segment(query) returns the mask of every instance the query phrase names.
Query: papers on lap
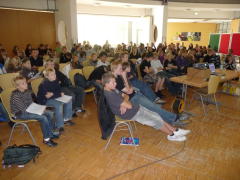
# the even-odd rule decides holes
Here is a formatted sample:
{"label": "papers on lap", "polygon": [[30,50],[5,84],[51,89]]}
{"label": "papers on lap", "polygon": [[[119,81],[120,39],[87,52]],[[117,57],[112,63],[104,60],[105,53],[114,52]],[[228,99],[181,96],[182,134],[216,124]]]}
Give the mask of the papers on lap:
{"label": "papers on lap", "polygon": [[46,108],[46,106],[37,104],[35,103],[31,103],[33,104],[30,104],[28,108],[26,110],[27,112],[39,115],[42,115]]}
{"label": "papers on lap", "polygon": [[134,145],[131,137],[121,137],[120,145],[126,145],[135,146],[133,145],[138,146],[139,146],[139,138],[134,138],[134,143],[135,143]]}
{"label": "papers on lap", "polygon": [[64,103],[68,103],[72,98],[72,96],[65,95],[63,96],[62,96],[58,98],[56,98],[56,100]]}

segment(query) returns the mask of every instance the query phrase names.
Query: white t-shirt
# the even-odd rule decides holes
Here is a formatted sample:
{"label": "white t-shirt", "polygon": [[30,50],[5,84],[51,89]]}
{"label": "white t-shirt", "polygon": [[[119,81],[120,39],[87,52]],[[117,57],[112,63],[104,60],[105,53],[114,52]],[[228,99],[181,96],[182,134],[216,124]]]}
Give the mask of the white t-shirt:
{"label": "white t-shirt", "polygon": [[160,61],[161,60],[152,60],[151,62],[151,66],[154,70],[155,75],[158,71],[158,68],[163,68],[163,66]]}

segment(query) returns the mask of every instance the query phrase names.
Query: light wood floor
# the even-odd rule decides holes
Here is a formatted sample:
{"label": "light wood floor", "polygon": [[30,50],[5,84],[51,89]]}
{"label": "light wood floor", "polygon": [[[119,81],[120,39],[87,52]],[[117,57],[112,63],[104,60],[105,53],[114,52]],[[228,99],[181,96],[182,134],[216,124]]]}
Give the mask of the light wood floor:
{"label": "light wood floor", "polygon": [[[40,129],[37,123],[33,123],[29,126],[43,153],[39,157],[35,163],[31,162],[23,168],[13,167],[5,169],[0,168],[0,180],[8,180],[12,179],[17,180],[66,180],[105,180],[119,173],[136,168],[171,155],[179,151],[184,148],[182,152],[175,156],[129,173],[114,178],[114,180],[240,180],[240,98],[236,98],[221,94],[217,96],[222,105],[220,114],[217,114],[213,105],[209,105],[209,111],[208,115],[205,119],[202,114],[201,103],[194,101],[189,108],[196,116],[191,118],[192,123],[186,127],[192,131],[185,144],[182,142],[171,142],[167,140],[165,135],[160,132],[152,128],[137,124],[137,131],[134,132],[136,136],[140,138],[140,146],[136,148],[132,147],[120,146],[119,141],[121,136],[128,136],[127,131],[120,131],[115,134],[109,147],[106,151],[102,151],[106,142],[100,138],[100,131],[96,114],[96,106],[91,95],[86,96],[87,101],[86,106],[87,112],[74,119],[76,126],[66,127],[64,133],[58,141],[59,145],[55,148],[50,148],[43,144]],[[0,152],[1,156],[6,145],[10,130],[6,123],[0,123],[0,139],[3,144],[0,148]],[[20,129],[14,133],[14,143],[18,144],[31,143],[30,138]],[[172,98],[168,98],[169,103]]]}

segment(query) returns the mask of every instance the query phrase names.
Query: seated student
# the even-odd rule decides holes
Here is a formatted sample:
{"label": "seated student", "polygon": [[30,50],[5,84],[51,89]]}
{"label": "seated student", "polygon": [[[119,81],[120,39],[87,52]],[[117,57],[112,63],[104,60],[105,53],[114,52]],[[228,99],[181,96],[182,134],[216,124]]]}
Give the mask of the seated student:
{"label": "seated student", "polygon": [[14,79],[14,82],[17,89],[12,92],[10,100],[11,113],[18,119],[28,120],[33,119],[34,119],[38,120],[41,126],[41,128],[43,136],[43,143],[51,147],[53,147],[57,145],[52,139],[54,138],[58,138],[58,133],[54,135],[53,132],[52,124],[51,113],[47,111],[45,111],[43,115],[39,115],[31,113],[26,112],[26,110],[31,103],[33,102],[31,94],[31,92],[28,88],[26,80],[24,77],[19,76]]}
{"label": "seated student", "polygon": [[216,55],[216,54],[215,50],[211,49],[208,49],[207,52],[207,54],[204,58],[204,62],[206,62],[210,64],[211,63],[213,63],[214,64],[216,68],[220,68],[220,64],[221,64],[220,60],[220,56]]}
{"label": "seated student", "polygon": [[60,63],[66,63],[71,61],[72,55],[72,54],[68,52],[66,47],[64,47],[66,46],[62,47],[62,51],[60,55]]}
{"label": "seated student", "polygon": [[153,58],[153,53],[149,52],[151,53],[147,53],[146,58],[147,59],[145,59],[141,62],[140,67],[141,74],[143,78],[146,82],[151,84],[155,84],[154,92],[155,92],[157,96],[162,97],[162,95],[160,91],[161,91],[160,87],[162,83],[162,80],[160,76],[154,73],[154,71],[152,67],[151,66],[151,62]]}
{"label": "seated student", "polygon": [[[55,70],[56,76],[57,81],[58,81],[61,88],[61,91],[67,95],[72,96],[72,101],[73,105],[74,117],[76,114],[74,113],[84,112],[86,111],[82,108],[84,100],[85,94],[84,89],[80,87],[74,87],[69,79],[60,71],[59,70],[59,66],[53,62],[54,61],[50,59],[46,62],[45,67],[46,69],[51,68]],[[70,121],[66,122],[65,123],[69,125],[73,125],[74,124]]]}
{"label": "seated student", "polygon": [[225,61],[224,68],[228,70],[235,70],[236,68],[236,66],[234,62],[234,56],[230,55],[227,55]]}
{"label": "seated student", "polygon": [[111,70],[116,79],[117,84],[116,88],[123,93],[129,95],[130,99],[130,101],[134,104],[139,104],[143,106],[148,109],[157,113],[167,122],[171,124],[180,125],[187,124],[183,122],[180,122],[180,120],[184,120],[187,118],[167,111],[163,109],[158,105],[154,103],[145,97],[142,93],[135,91],[134,90],[131,85],[128,81],[126,75],[127,74],[123,72],[122,69],[121,61],[114,61],[111,65]]}
{"label": "seated student", "polygon": [[38,49],[32,49],[30,59],[31,65],[33,69],[37,69],[39,66],[43,66],[43,58],[39,56],[39,52]]}
{"label": "seated student", "polygon": [[[154,73],[158,75],[159,77],[159,71],[160,73],[163,69],[163,66],[161,62],[158,58],[159,58],[157,53],[155,51],[153,54],[153,59],[150,61],[152,69],[153,69]],[[166,78],[164,78],[160,76],[159,79],[160,80],[156,83],[160,83],[157,85],[159,87],[159,91],[163,90],[164,89],[163,87],[165,79]]]}
{"label": "seated student", "polygon": [[61,90],[61,88],[57,79],[56,78],[56,74],[54,69],[49,68],[44,71],[45,80],[39,85],[39,87],[37,97],[38,103],[43,104],[41,105],[46,105],[54,107],[54,110],[56,121],[55,127],[59,132],[64,131],[64,121],[68,121],[72,119],[72,101],[71,99],[68,103],[64,103],[56,100],[56,98],[63,96],[64,94]]}
{"label": "seated student", "polygon": [[96,67],[103,66],[101,65],[108,66],[109,64],[109,62],[107,60],[107,53],[105,52],[101,52],[99,55],[99,59],[97,63]]}
{"label": "seated student", "polygon": [[177,72],[179,76],[187,73],[187,68],[188,68],[190,63],[187,58],[187,51],[185,49],[181,49],[179,52],[179,53],[176,59],[176,64],[178,68],[178,71]]}
{"label": "seated student", "polygon": [[130,64],[127,62],[123,62],[122,64],[122,68],[123,72],[125,72],[127,73],[127,77],[131,84],[136,88],[145,96],[151,101],[157,104],[165,103],[165,101],[160,99],[161,98],[157,97],[153,91],[150,86],[143,81],[137,79],[136,76],[132,75],[131,70]]}
{"label": "seated student", "polygon": [[167,134],[167,139],[171,141],[184,141],[186,140],[186,136],[184,136],[191,132],[190,131],[172,127],[171,125],[163,121],[163,120],[160,115],[138,104],[131,103],[129,100],[129,96],[121,92],[116,89],[116,81],[114,76],[110,73],[107,73],[103,75],[102,81],[104,88],[104,93],[108,103],[113,113],[123,119],[130,120],[134,120],[144,125],[147,125],[159,130]]}
{"label": "seated student", "polygon": [[8,73],[15,73],[19,71],[20,71],[20,61],[17,61],[19,60],[15,58],[11,58],[8,63],[6,67],[7,74]]}
{"label": "seated student", "polygon": [[93,66],[96,67],[98,62],[97,58],[97,54],[96,53],[92,53],[89,60],[89,66]]}
{"label": "seated student", "polygon": [[22,64],[22,68],[20,72],[20,75],[26,78],[27,82],[30,83],[36,76],[37,78],[36,74],[37,76],[37,70],[33,70],[31,66],[30,60],[26,58],[24,60],[23,58]]}

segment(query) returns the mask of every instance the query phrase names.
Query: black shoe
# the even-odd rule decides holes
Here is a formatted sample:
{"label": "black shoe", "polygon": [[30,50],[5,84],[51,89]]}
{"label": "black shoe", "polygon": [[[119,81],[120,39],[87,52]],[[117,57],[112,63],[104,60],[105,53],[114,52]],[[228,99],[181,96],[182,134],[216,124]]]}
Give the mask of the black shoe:
{"label": "black shoe", "polygon": [[67,125],[72,126],[76,124],[70,120],[69,121],[65,121],[64,124]]}
{"label": "black shoe", "polygon": [[59,133],[60,133],[64,132],[64,128],[62,127],[59,128]]}
{"label": "black shoe", "polygon": [[77,117],[76,111],[72,116],[73,117]]}
{"label": "black shoe", "polygon": [[43,143],[49,146],[50,147],[54,147],[58,145],[57,143],[50,139],[50,140],[47,141],[43,140]]}
{"label": "black shoe", "polygon": [[53,139],[59,139],[60,135],[54,135],[50,138]]}
{"label": "black shoe", "polygon": [[160,92],[162,91],[155,92],[155,94],[160,98],[164,98],[164,95]]}

